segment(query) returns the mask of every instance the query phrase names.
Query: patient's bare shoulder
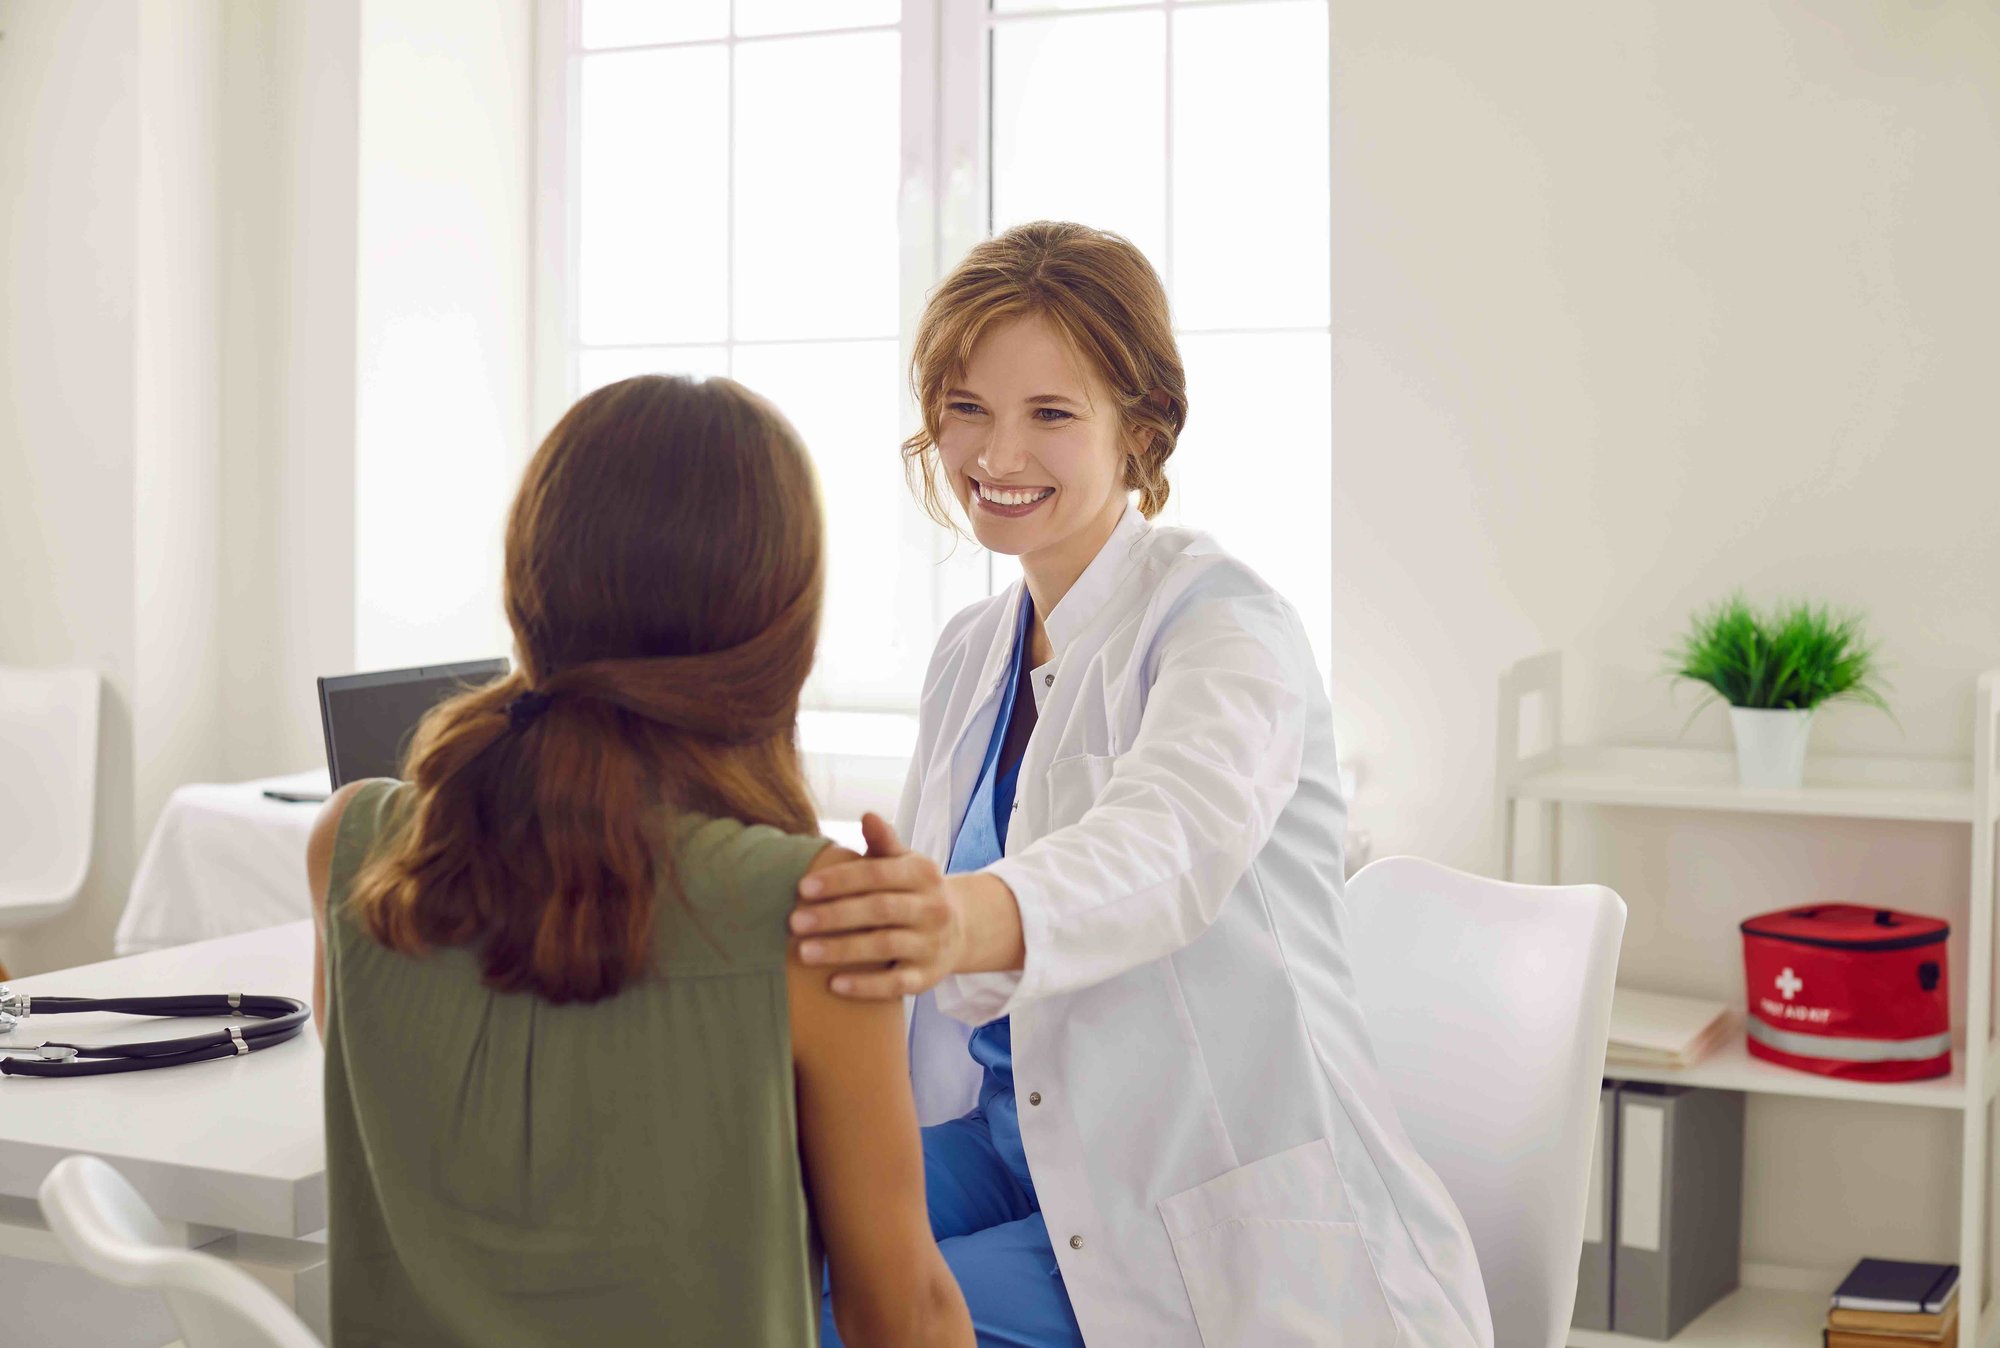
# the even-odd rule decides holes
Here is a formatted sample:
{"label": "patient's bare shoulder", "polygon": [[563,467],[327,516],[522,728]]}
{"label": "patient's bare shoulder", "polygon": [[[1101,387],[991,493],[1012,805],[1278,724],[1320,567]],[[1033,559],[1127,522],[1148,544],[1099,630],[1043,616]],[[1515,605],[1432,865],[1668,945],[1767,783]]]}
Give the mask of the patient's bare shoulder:
{"label": "patient's bare shoulder", "polygon": [[830,843],[815,856],[807,868],[807,874],[822,870],[834,865],[861,859],[859,854],[842,845]]}
{"label": "patient's bare shoulder", "polygon": [[332,863],[342,818],[351,800],[368,783],[359,781],[349,783],[334,793],[321,809],[309,838],[306,858],[309,883],[315,918],[323,918]]}

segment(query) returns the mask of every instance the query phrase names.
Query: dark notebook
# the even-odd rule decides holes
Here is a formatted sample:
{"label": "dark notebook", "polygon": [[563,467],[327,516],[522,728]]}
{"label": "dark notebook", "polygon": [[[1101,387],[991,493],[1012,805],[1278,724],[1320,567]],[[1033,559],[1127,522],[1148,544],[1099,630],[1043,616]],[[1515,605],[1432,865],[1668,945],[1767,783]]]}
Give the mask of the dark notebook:
{"label": "dark notebook", "polygon": [[1832,1304],[1839,1308],[1929,1314],[1941,1313],[1957,1289],[1959,1266],[1866,1258],[1859,1262],[1835,1292]]}

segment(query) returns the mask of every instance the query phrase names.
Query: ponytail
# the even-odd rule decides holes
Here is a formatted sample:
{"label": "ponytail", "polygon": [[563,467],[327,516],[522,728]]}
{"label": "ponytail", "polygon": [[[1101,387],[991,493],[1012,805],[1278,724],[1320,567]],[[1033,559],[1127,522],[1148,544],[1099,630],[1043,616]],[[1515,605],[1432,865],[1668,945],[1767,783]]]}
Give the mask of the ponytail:
{"label": "ponytail", "polygon": [[[822,594],[817,503],[803,449],[776,412],[734,384],[648,377],[593,394],[598,400],[635,384],[656,395],[722,386],[708,400],[749,421],[684,469],[679,498],[692,511],[704,500],[701,465],[735,455],[763,474],[731,462],[709,516],[736,490],[736,518],[755,525],[756,539],[682,537],[678,545],[734,563],[728,587],[710,577],[660,574],[645,595],[654,608],[695,607],[661,624],[700,634],[749,625],[750,636],[732,645],[667,654],[612,653],[551,669],[536,644],[577,649],[576,618],[542,593],[601,594],[617,609],[622,570],[662,565],[641,555],[674,529],[672,501],[632,504],[603,430],[582,413],[611,414],[586,399],[560,423],[529,470],[509,528],[509,607],[523,655],[521,670],[441,704],[421,724],[408,756],[409,804],[356,881],[348,902],[376,942],[406,953],[459,944],[476,948],[487,985],[560,1003],[603,999],[647,970],[653,947],[656,894],[676,892],[666,829],[676,812],[691,810],[807,834],[817,823],[793,742],[798,698],[812,661]],[[591,520],[599,549],[628,529],[634,541],[595,577],[570,574],[591,561],[555,546],[578,518]],[[594,447],[615,462],[584,472],[565,462]],[[591,509],[561,494],[585,481],[605,498]],[[700,608],[734,606],[704,625]],[[642,449],[661,456],[657,424]]]}

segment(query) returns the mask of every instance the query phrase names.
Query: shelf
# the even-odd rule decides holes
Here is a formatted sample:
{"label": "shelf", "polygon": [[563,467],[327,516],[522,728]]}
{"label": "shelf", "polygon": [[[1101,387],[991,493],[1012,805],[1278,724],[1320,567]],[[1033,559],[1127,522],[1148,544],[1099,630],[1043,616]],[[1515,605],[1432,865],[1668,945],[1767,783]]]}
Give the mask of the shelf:
{"label": "shelf", "polygon": [[1798,789],[1747,788],[1739,784],[1734,751],[1636,746],[1572,746],[1560,750],[1552,764],[1526,771],[1511,784],[1510,794],[1517,799],[1732,812],[1969,823],[1976,813],[1970,759],[1808,756],[1806,784]]}
{"label": "shelf", "polygon": [[1739,1024],[1726,1041],[1693,1067],[1682,1069],[1640,1067],[1606,1063],[1604,1075],[1615,1080],[1664,1083],[1780,1095],[1960,1110],[1966,1105],[1965,1048],[1961,1038],[1955,1039],[1952,1072],[1947,1076],[1912,1082],[1860,1082],[1799,1071],[1750,1056]]}
{"label": "shelf", "polygon": [[[1706,1086],[1772,1095],[1892,1104],[1960,1113],[1958,1247],[1962,1298],[1978,1309],[1959,1327],[1961,1348],[2000,1348],[2000,1300],[1990,1297],[1995,1217],[1986,1177],[1992,1152],[1988,1105],[2000,1088],[2000,1038],[1985,1033],[1995,987],[1993,933],[1996,863],[1993,824],[2000,819],[2000,667],[1982,672],[1974,679],[1972,723],[1962,757],[1868,756],[1808,751],[1803,785],[1795,789],[1758,789],[1741,786],[1734,750],[1670,744],[1564,744],[1563,655],[1551,649],[1518,661],[1501,672],[1496,737],[1496,868],[1502,880],[1521,881],[1522,825],[1534,825],[1527,849],[1549,884],[1559,879],[1566,811],[1556,807],[1522,812],[1520,803],[1648,808],[1772,818],[1843,819],[1971,825],[1959,836],[1969,842],[1967,928],[1982,938],[1966,943],[1962,1013],[1971,1030],[1954,1036],[1953,1072],[1943,1078],[1911,1083],[1856,1083],[1789,1069],[1748,1056],[1740,1027],[1703,1062],[1682,1071],[1606,1066],[1606,1075],[1625,1080]],[[1693,1348],[1805,1348],[1821,1344],[1826,1290],[1786,1276],[1761,1279],[1718,1303],[1672,1341]],[[1626,1335],[1571,1329],[1566,1342],[1574,1348],[1637,1348],[1652,1341]],[[1854,1244],[1872,1244],[1873,1214],[1854,1213]]]}
{"label": "shelf", "polygon": [[[1828,1304],[1827,1294],[1743,1287],[1716,1303],[1669,1341],[1676,1348],[1819,1348]],[[1656,1348],[1662,1341],[1615,1333],[1571,1328],[1567,1341],[1570,1348]]]}
{"label": "shelf", "polygon": [[[1715,1304],[1667,1341],[1571,1327],[1566,1341],[1569,1348],[1658,1348],[1662,1341],[1678,1348],[1819,1348],[1830,1294],[1745,1286]],[[1960,1348],[1986,1348],[2000,1339],[2000,1303],[1989,1303],[1976,1335],[1962,1319],[1957,1340]]]}

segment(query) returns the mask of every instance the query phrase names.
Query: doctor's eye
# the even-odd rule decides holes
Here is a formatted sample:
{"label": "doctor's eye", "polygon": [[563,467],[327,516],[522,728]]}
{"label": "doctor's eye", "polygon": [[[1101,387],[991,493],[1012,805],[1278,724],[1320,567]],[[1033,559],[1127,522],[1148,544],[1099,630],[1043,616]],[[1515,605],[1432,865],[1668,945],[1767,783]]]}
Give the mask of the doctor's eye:
{"label": "doctor's eye", "polygon": [[946,404],[946,410],[959,415],[970,416],[981,414],[984,410],[977,404],[965,402],[954,402]]}
{"label": "doctor's eye", "polygon": [[1043,407],[1036,409],[1035,415],[1038,420],[1042,420],[1047,424],[1059,424],[1064,421],[1074,420],[1073,414],[1058,408],[1050,407]]}

